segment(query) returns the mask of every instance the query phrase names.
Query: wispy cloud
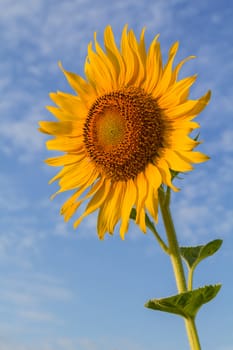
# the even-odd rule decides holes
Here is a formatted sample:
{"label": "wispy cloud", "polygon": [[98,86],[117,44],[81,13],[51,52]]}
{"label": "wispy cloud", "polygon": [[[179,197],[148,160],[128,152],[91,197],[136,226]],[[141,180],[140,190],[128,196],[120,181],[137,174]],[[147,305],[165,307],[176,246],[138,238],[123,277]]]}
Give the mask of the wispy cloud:
{"label": "wispy cloud", "polygon": [[11,157],[15,158],[16,154],[19,161],[24,163],[33,161],[35,156],[35,152],[41,151],[44,144],[42,136],[38,134],[37,128],[34,121],[29,119],[24,118],[24,119],[17,121],[6,121],[2,123],[0,134],[1,140],[1,146],[2,152]]}
{"label": "wispy cloud", "polygon": [[182,235],[197,241],[206,236],[213,237],[213,238],[226,236],[230,234],[233,223],[233,209],[229,199],[229,189],[231,185],[231,175],[233,171],[233,163],[232,158],[226,155],[221,158],[219,158],[217,163],[213,162],[207,165],[207,170],[206,168],[202,170],[199,167],[198,171],[191,174],[182,176],[184,179],[179,182],[183,190],[178,194],[174,195],[173,209],[175,214],[177,224]]}
{"label": "wispy cloud", "polygon": [[79,338],[57,337],[54,339],[44,339],[42,343],[41,340],[38,340],[37,344],[28,344],[22,345],[15,343],[10,339],[0,341],[1,346],[4,346],[4,350],[65,350],[122,350],[120,349],[129,350],[144,350],[144,348],[130,339],[110,339],[106,337],[102,339],[94,340],[90,337],[90,338],[85,337]]}
{"label": "wispy cloud", "polygon": [[14,275],[8,276],[10,277],[4,279],[4,290],[1,290],[1,300],[8,300],[17,305],[23,308],[35,304],[39,304],[44,301],[49,300],[54,300],[67,301],[71,300],[73,295],[71,291],[64,286],[62,281],[56,278],[51,275],[38,273],[34,274],[28,270],[27,274],[25,270],[25,274],[20,281],[20,279],[15,279]]}
{"label": "wispy cloud", "polygon": [[[0,293],[0,307],[5,316],[4,318],[5,322],[1,320],[0,323],[1,334],[4,334],[6,339],[13,334],[15,334],[16,338],[21,334],[28,334],[28,327],[30,327],[30,332],[39,333],[41,328],[44,329],[46,323],[50,327],[63,324],[63,318],[59,312],[54,306],[57,303],[68,306],[73,298],[73,294],[64,284],[61,280],[56,279],[52,276],[38,273],[32,273],[24,271],[24,274],[21,273],[20,279],[15,273],[4,279]],[[16,345],[15,349],[21,349],[20,345]],[[1,340],[0,338],[0,346],[3,346]]]}

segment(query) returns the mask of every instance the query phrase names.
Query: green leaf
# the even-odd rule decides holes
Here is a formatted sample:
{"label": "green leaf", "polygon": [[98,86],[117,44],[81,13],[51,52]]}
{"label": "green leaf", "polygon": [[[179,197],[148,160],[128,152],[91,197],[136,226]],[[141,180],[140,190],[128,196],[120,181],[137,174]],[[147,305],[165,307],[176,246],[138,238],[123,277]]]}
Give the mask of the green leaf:
{"label": "green leaf", "polygon": [[199,131],[198,133],[194,138],[195,142],[196,141],[199,139],[200,133]]}
{"label": "green leaf", "polygon": [[131,209],[130,218],[133,220],[137,219],[136,218],[136,209],[134,208]]}
{"label": "green leaf", "polygon": [[180,173],[179,171],[175,171],[171,169],[170,168],[170,172],[171,174],[172,180],[176,178],[176,176],[177,178]]}
{"label": "green leaf", "polygon": [[190,268],[194,268],[195,267],[204,259],[212,255],[220,248],[222,244],[222,240],[218,239],[217,239],[210,242],[205,245],[202,245],[194,247],[180,247],[180,251],[182,256]]}
{"label": "green leaf", "polygon": [[145,307],[155,310],[176,314],[186,318],[195,318],[196,315],[201,306],[206,303],[213,299],[217,294],[221,287],[219,283],[218,285],[210,285],[197,289],[178,294],[178,295],[160,299],[153,299],[148,301],[145,305]]}

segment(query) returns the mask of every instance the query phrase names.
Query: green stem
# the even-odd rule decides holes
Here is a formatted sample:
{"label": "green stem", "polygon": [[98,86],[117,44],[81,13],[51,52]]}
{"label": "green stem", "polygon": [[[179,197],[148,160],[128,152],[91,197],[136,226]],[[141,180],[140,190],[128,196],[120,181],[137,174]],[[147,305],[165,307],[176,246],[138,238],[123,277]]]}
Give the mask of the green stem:
{"label": "green stem", "polygon": [[147,214],[146,215],[146,225],[151,231],[154,235],[162,249],[163,249],[165,253],[169,254],[169,250],[167,246],[160,236],[156,229],[154,225],[149,218]]}
{"label": "green stem", "polygon": [[193,282],[193,276],[194,268],[189,268],[188,279],[188,290],[190,291],[192,290]]}
{"label": "green stem", "polygon": [[[187,288],[185,275],[181,256],[176,233],[171,214],[169,205],[170,201],[170,189],[168,189],[166,195],[165,194],[163,189],[159,189],[159,202],[162,216],[167,236],[170,257],[173,268],[174,273],[178,291],[180,293],[187,291]],[[201,350],[201,348],[195,323],[195,320],[192,318],[185,318],[185,322],[187,333],[188,338],[191,350]]]}

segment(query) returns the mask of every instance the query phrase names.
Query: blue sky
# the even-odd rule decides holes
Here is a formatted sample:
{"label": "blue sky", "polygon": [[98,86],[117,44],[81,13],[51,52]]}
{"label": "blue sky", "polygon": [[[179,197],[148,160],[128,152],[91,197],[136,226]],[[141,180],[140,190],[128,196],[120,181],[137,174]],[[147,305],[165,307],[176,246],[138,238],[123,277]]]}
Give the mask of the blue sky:
{"label": "blue sky", "polygon": [[118,234],[99,242],[95,229],[95,215],[86,218],[75,232],[71,223],[65,224],[59,214],[59,207],[67,196],[63,194],[52,202],[48,199],[57,188],[56,184],[48,186],[48,181],[56,172],[44,164],[43,160],[49,155],[44,146],[45,137],[36,130],[38,121],[52,118],[44,107],[50,103],[48,93],[57,90],[71,91],[56,63],[61,60],[66,69],[82,75],[87,46],[96,30],[101,43],[104,27],[111,24],[118,40],[125,22],[138,34],[145,25],[147,43],[158,33],[165,57],[169,46],[176,40],[180,40],[179,60],[189,55],[197,55],[196,59],[189,62],[182,71],[183,75],[198,73],[199,77],[192,91],[192,97],[199,97],[211,88],[213,96],[210,104],[198,119],[201,124],[201,138],[204,142],[199,149],[212,157],[210,161],[197,167],[180,182],[181,192],[173,196],[172,207],[180,242],[184,245],[202,244],[216,238],[222,238],[224,243],[220,251],[214,256],[203,262],[196,272],[195,287],[222,282],[223,287],[216,299],[200,311],[197,322],[203,349],[220,350],[233,350],[233,312],[232,297],[233,235],[232,176],[233,172],[232,139],[233,90],[232,85],[233,63],[232,26],[233,8],[230,0],[215,1],[159,0],[148,1],[128,0],[110,1],[94,0],[2,0],[0,16],[0,40],[1,44],[0,63],[0,158],[1,162],[0,181],[0,350],[189,350],[182,318],[155,312],[142,307],[149,298],[168,296],[177,293],[170,264],[150,234],[144,235],[132,223],[125,241],[121,241]]}

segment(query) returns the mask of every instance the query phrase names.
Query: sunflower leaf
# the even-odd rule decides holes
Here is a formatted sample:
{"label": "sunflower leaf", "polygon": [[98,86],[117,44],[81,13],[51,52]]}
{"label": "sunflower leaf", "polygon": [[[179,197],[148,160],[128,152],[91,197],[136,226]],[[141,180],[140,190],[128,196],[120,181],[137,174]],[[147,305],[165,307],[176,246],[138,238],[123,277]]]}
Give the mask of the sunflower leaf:
{"label": "sunflower leaf", "polygon": [[221,239],[217,239],[210,242],[205,245],[202,245],[194,247],[180,247],[180,251],[183,258],[186,262],[188,264],[189,268],[193,268],[197,266],[202,260],[212,255],[220,248],[222,244],[222,240]]}
{"label": "sunflower leaf", "polygon": [[145,305],[145,307],[155,310],[176,314],[186,318],[195,318],[196,315],[201,306],[214,298],[220,290],[221,286],[220,283],[216,285],[209,285],[190,291],[185,292],[180,294],[165,298],[159,299],[153,299],[148,301]]}

